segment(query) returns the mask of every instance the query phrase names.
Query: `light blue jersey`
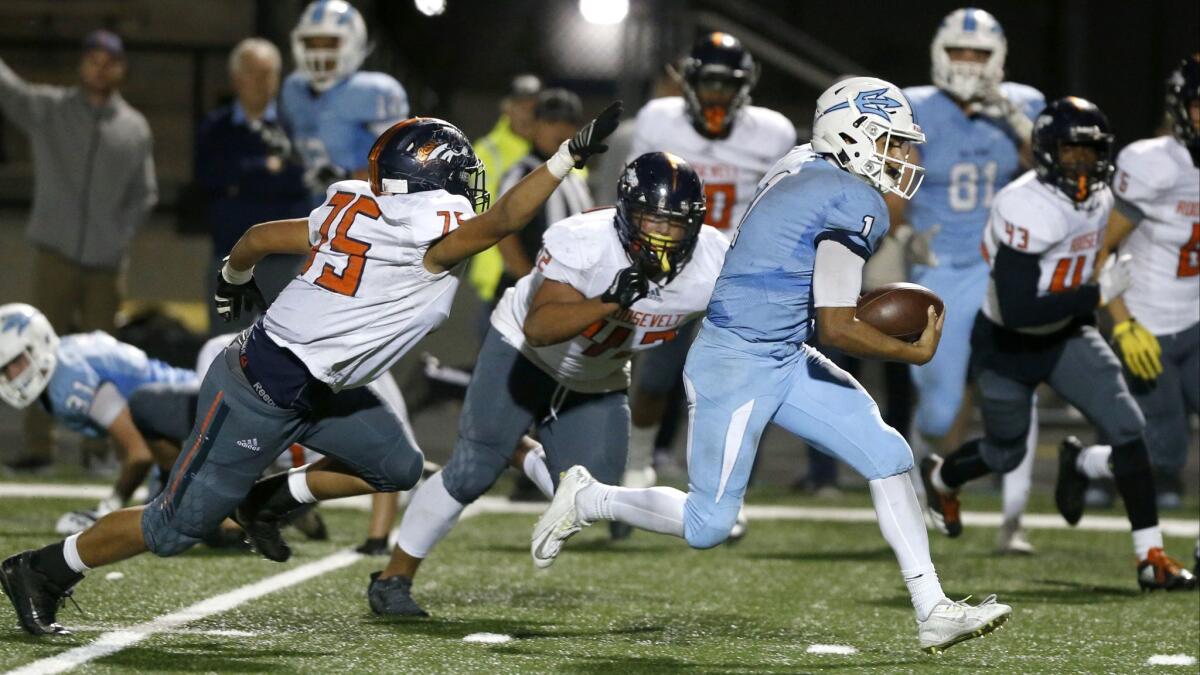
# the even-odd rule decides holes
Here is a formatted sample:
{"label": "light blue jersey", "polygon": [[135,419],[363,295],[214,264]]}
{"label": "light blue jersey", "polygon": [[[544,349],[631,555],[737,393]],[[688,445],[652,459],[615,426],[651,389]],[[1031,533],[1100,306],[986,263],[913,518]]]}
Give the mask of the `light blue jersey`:
{"label": "light blue jersey", "polygon": [[[990,204],[996,192],[1014,178],[1019,170],[1019,147],[1008,129],[992,119],[979,115],[967,116],[950,96],[933,86],[919,86],[902,90],[912,106],[916,120],[926,132],[927,140],[919,149],[925,177],[920,189],[908,204],[908,217],[915,230],[924,231],[939,223],[942,227],[932,242],[933,251],[943,266],[961,267],[981,263],[980,246],[983,228],[987,220]],[[1045,106],[1044,96],[1035,89],[1015,83],[1002,83],[1000,91],[1032,120]]]}
{"label": "light blue jersey", "polygon": [[762,180],[726,259],[708,307],[708,321],[750,342],[803,343],[812,333],[814,316],[812,292],[812,278],[817,244],[825,238],[835,238],[866,259],[873,254],[889,228],[887,207],[879,192],[860,179],[835,166],[805,145],[795,148],[773,166]]}
{"label": "light blue jersey", "polygon": [[359,71],[352,74],[326,91],[319,94],[311,89],[306,78],[301,73],[293,73],[286,78],[281,91],[282,112],[285,125],[307,168],[332,164],[350,173],[367,168],[369,151],[377,137],[394,123],[408,117],[409,107],[406,91],[397,80],[384,73]]}
{"label": "light blue jersey", "polygon": [[140,387],[154,383],[187,384],[196,382],[195,371],[176,368],[158,360],[150,358],[140,349],[118,341],[106,333],[98,331],[92,333],[69,335],[61,338],[57,351],[57,365],[41,400],[58,422],[70,430],[94,437],[104,436],[107,428],[97,420],[93,406],[97,390],[105,383],[111,383],[126,400]]}

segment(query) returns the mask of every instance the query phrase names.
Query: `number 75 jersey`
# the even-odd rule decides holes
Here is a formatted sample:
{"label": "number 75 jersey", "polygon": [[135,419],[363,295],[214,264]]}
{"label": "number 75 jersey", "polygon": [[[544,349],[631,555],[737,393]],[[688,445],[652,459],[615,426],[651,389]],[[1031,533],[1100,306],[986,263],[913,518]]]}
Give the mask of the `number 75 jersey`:
{"label": "number 75 jersey", "polygon": [[329,186],[325,202],[308,217],[311,251],[300,275],[289,283],[264,315],[264,329],[273,342],[294,352],[313,375],[336,390],[366,385],[384,372],[426,334],[441,325],[449,313],[459,280],[452,270],[431,274],[422,263],[428,247],[475,214],[467,198],[440,190],[398,195],[374,195],[366,181],[346,180]]}

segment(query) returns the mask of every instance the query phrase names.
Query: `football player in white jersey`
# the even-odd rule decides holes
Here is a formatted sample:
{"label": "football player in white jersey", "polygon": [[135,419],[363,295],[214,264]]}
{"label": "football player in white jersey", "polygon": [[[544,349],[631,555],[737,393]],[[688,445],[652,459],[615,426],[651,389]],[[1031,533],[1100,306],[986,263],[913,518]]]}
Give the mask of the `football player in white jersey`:
{"label": "football player in white jersey", "polygon": [[[705,223],[732,237],[755,192],[755,186],[768,169],[795,146],[796,136],[792,122],[778,112],[750,104],[750,96],[759,75],[758,65],[738,39],[726,33],[712,32],[699,39],[677,69],[670,69],[684,95],[651,100],[638,112],[629,160],[651,151],[665,151],[681,157],[691,165],[703,180],[708,211]],[[633,436],[630,447],[630,466],[625,484],[638,488],[653,484],[656,478],[650,464],[658,429],[673,389],[677,390],[688,348],[696,332],[694,323],[679,340],[640,359],[632,398]],[[625,536],[630,530],[617,522],[612,527],[615,536]]]}
{"label": "football player in white jersey", "polygon": [[[1032,139],[1035,167],[997,193],[983,238],[991,273],[988,289],[972,333],[971,369],[979,392],[985,437],[967,442],[943,460],[935,454],[921,461],[921,472],[931,512],[940,530],[955,538],[962,530],[958,490],[964,483],[988,474],[1012,472],[1026,454],[1025,438],[1030,424],[1030,404],[1035,388],[1044,382],[1077,408],[1113,442],[1112,472],[1131,524],[1139,584],[1142,588],[1195,589],[1196,579],[1164,553],[1142,416],[1121,375],[1120,363],[1093,325],[1095,309],[1109,305],[1130,287],[1130,257],[1113,258],[1091,279],[1114,200],[1107,184],[1112,172],[1113,139],[1106,117],[1094,104],[1074,96],[1052,101],[1036,119]],[[1077,523],[1082,511],[1082,491],[1076,493],[1077,503],[1058,506],[1069,523]]]}
{"label": "football player in white jersey", "polygon": [[[1134,256],[1133,281],[1127,293],[1107,307],[1114,324],[1113,335],[1116,351],[1125,365],[1125,377],[1147,421],[1147,444],[1156,474],[1155,481],[1160,507],[1180,506],[1182,475],[1187,458],[1189,430],[1188,415],[1197,413],[1200,392],[1200,242],[1200,53],[1181,62],[1168,80],[1166,102],[1173,129],[1172,135],[1136,141],[1119,153],[1114,184],[1117,205],[1110,218],[1102,257],[1116,250]],[[1060,481],[1072,477],[1060,490],[1083,490],[1089,478],[1106,477],[1110,446],[1093,446],[1081,452],[1077,439],[1067,439],[1061,449]],[[1066,467],[1077,467],[1084,473],[1075,477]]]}
{"label": "football player in white jersey", "polygon": [[[238,337],[213,363],[201,384],[196,423],[162,492],[149,505],[111,512],[85,531],[44,548],[17,553],[0,564],[0,580],[26,632],[37,635],[62,633],[65,629],[55,620],[58,607],[87,570],[147,552],[167,557],[187,550],[232,512],[259,553],[274,560],[285,561],[292,552],[280,534],[281,522],[293,511],[320,499],[410,489],[420,478],[424,460],[395,415],[367,385],[393,366],[414,343],[445,320],[457,287],[458,264],[523,227],[572,168],[582,167],[589,156],[606,149],[602,142],[616,126],[621,104],[613,103],[489,209],[482,166],[462,132],[442,119],[414,118],[397,124],[380,136],[369,153],[370,181],[341,181],[329,187],[326,203],[304,218],[255,225],[238,241],[221,270],[216,299],[219,312],[233,317],[262,299],[253,281],[253,266],[268,253],[310,253],[303,273],[291,282],[256,324]],[[325,454],[318,462],[258,481],[259,474],[294,442]]]}
{"label": "football player in white jersey", "polygon": [[[551,497],[561,472],[579,463],[611,483],[621,480],[629,444],[629,362],[634,353],[671,343],[684,325],[704,314],[729,243],[712,227],[702,226],[705,210],[703,183],[688,163],[668,153],[648,153],[630,163],[619,180],[617,207],[595,209],[561,220],[546,230],[535,269],[506,292],[496,307],[467,392],[454,453],[444,469],[419,487],[403,518],[390,565],[373,578],[367,595],[372,609],[378,614],[426,616],[411,595],[412,578],[435,544],[448,534],[465,507],[487,492],[509,464],[521,467]],[[542,445],[523,454],[517,443],[532,425]]]}

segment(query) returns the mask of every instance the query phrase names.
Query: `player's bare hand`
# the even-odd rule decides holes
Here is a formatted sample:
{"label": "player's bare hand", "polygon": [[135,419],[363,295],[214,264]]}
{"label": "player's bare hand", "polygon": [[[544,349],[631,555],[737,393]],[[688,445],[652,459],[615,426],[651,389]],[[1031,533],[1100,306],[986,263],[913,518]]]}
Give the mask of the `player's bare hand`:
{"label": "player's bare hand", "polygon": [[945,311],[938,315],[933,306],[929,306],[927,310],[927,324],[920,337],[913,345],[916,350],[916,357],[912,362],[917,365],[923,365],[932,359],[939,345],[945,318]]}

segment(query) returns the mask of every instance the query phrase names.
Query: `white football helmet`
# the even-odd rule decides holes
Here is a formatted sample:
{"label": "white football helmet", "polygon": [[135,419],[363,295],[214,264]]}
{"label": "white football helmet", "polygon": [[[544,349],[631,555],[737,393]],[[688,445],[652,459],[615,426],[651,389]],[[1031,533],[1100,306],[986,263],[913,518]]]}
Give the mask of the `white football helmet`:
{"label": "white football helmet", "polygon": [[911,200],[923,180],[924,169],[908,160],[912,144],[924,143],[926,137],[915,121],[910,103],[896,86],[881,79],[866,77],[853,77],[834,84],[818,98],[813,125],[812,147],[815,152],[828,154],[845,170],[860,177],[883,193],[894,193]]}
{"label": "white football helmet", "polygon": [[[20,303],[0,304],[0,399],[19,409],[27,406],[39,397],[48,384],[57,364],[57,350],[59,339],[46,317],[31,305]],[[2,367],[22,355],[26,356],[29,362],[23,371],[10,381]]]}
{"label": "white football helmet", "polygon": [[[996,92],[1003,79],[1007,45],[1005,35],[998,21],[988,11],[969,7],[956,10],[947,16],[940,25],[931,45],[932,79],[935,86],[961,101],[983,99]],[[987,61],[982,64],[951,60],[947,51],[952,48],[978,49],[990,52]]]}
{"label": "white football helmet", "polygon": [[[345,0],[314,0],[305,8],[297,25],[291,33],[292,50],[297,69],[306,76],[314,90],[323,92],[354,72],[360,67],[368,52],[367,31],[362,15]],[[333,47],[306,47],[305,38],[330,37],[337,38],[337,45]]]}

